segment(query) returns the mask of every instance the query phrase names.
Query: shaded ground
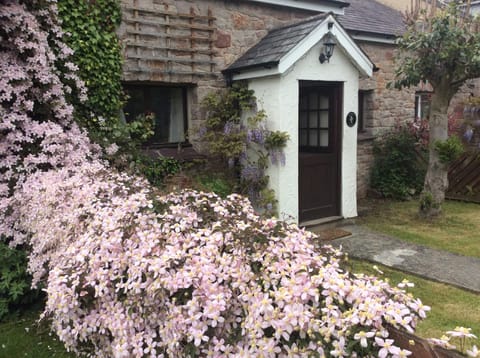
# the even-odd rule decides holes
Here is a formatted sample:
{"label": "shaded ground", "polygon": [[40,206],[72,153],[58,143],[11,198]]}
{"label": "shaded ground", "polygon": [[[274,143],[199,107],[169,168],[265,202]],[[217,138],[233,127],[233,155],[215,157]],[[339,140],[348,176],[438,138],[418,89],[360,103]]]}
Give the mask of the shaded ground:
{"label": "shaded ground", "polygon": [[67,353],[63,345],[50,330],[47,324],[38,324],[37,321],[41,312],[42,306],[40,303],[27,309],[20,314],[9,315],[4,322],[0,322],[0,358],[19,358],[23,357],[42,358],[48,358],[52,357],[62,358],[75,357],[75,355]]}

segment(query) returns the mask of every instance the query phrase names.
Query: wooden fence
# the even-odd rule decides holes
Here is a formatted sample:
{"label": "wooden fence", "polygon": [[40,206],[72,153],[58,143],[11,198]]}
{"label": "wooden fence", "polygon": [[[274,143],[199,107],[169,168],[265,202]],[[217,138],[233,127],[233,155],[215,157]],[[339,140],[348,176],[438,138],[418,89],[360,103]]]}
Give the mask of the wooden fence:
{"label": "wooden fence", "polygon": [[480,203],[480,153],[466,153],[451,165],[448,176],[449,180],[449,187],[446,196],[449,199],[463,200]]}

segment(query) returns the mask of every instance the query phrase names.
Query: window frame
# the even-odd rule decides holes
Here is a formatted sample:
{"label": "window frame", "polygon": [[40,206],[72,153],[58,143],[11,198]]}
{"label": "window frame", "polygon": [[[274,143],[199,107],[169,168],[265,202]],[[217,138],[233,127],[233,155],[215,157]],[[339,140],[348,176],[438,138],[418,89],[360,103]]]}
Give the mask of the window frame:
{"label": "window frame", "polygon": [[368,121],[367,111],[372,111],[367,102],[374,99],[367,97],[372,97],[374,93],[374,89],[358,89],[358,110],[357,133],[360,134],[368,134]]}
{"label": "window frame", "polygon": [[429,109],[424,118],[422,118],[421,114],[424,102],[428,102],[428,106],[432,105],[431,104],[431,97],[433,92],[431,91],[416,91],[415,94],[414,115],[414,122],[421,122],[424,120],[428,120],[429,113]]}
{"label": "window frame", "polygon": [[[333,140],[334,134],[331,129],[333,125],[334,109],[334,105],[333,96],[325,91],[326,90],[319,91],[318,86],[310,85],[305,85],[300,88],[299,99],[299,116],[303,113],[307,113],[306,119],[307,127],[301,127],[301,121],[299,117],[299,137],[304,129],[307,133],[307,145],[302,145],[299,138],[299,151],[307,153],[331,153],[335,144]],[[314,93],[318,96],[317,101],[319,107],[315,109],[310,107],[310,93]],[[321,133],[327,131],[328,139],[328,146],[320,146],[320,141]],[[328,116],[328,127],[321,127],[321,114],[326,112]],[[310,128],[310,113],[316,113],[317,119],[317,126]],[[310,145],[310,131],[313,131],[317,133],[317,145]],[[320,97],[323,95],[328,98],[328,108],[321,108],[320,101]],[[303,94],[307,99],[306,108],[302,108],[301,104],[302,96]]]}
{"label": "window frame", "polygon": [[[182,95],[183,121],[185,141],[167,142],[157,142],[153,137],[142,144],[145,147],[175,147],[179,145],[186,146],[190,145],[188,138],[189,120],[188,116],[189,112],[189,108],[188,93],[192,85],[183,83],[167,83],[147,81],[123,81],[122,86],[124,93],[127,94],[129,87],[140,88],[143,90],[148,87],[150,88],[175,89],[181,89]],[[127,99],[122,109],[124,112],[128,102]],[[126,115],[124,119],[128,122]],[[145,97],[145,93],[143,93],[144,99]]]}

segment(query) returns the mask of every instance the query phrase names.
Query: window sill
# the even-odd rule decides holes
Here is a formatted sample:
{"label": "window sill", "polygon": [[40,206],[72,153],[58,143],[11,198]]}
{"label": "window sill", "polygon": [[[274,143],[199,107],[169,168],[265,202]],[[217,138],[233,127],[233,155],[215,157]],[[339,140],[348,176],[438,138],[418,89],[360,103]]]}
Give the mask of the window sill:
{"label": "window sill", "polygon": [[366,132],[362,132],[358,133],[357,138],[357,142],[361,142],[372,141],[377,137],[368,131],[364,131]]}
{"label": "window sill", "polygon": [[148,146],[144,148],[144,152],[149,156],[153,158],[172,158],[181,161],[191,161],[201,159],[205,159],[206,157],[195,150],[191,144],[185,143],[180,147],[177,145],[170,145],[158,146],[154,147],[152,146]]}

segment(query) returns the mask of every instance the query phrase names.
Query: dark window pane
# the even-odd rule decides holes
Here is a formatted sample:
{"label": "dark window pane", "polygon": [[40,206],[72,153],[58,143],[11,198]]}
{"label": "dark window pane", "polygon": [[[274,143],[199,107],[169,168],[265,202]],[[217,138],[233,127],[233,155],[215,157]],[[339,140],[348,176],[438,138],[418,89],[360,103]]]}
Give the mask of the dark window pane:
{"label": "dark window pane", "polygon": [[125,85],[125,90],[129,97],[126,105],[124,109],[127,121],[133,121],[140,115],[145,115],[151,113],[155,116],[155,121],[154,136],[148,141],[152,144],[156,144],[184,142],[186,129],[185,126],[185,89],[180,87],[168,87],[145,85]]}

